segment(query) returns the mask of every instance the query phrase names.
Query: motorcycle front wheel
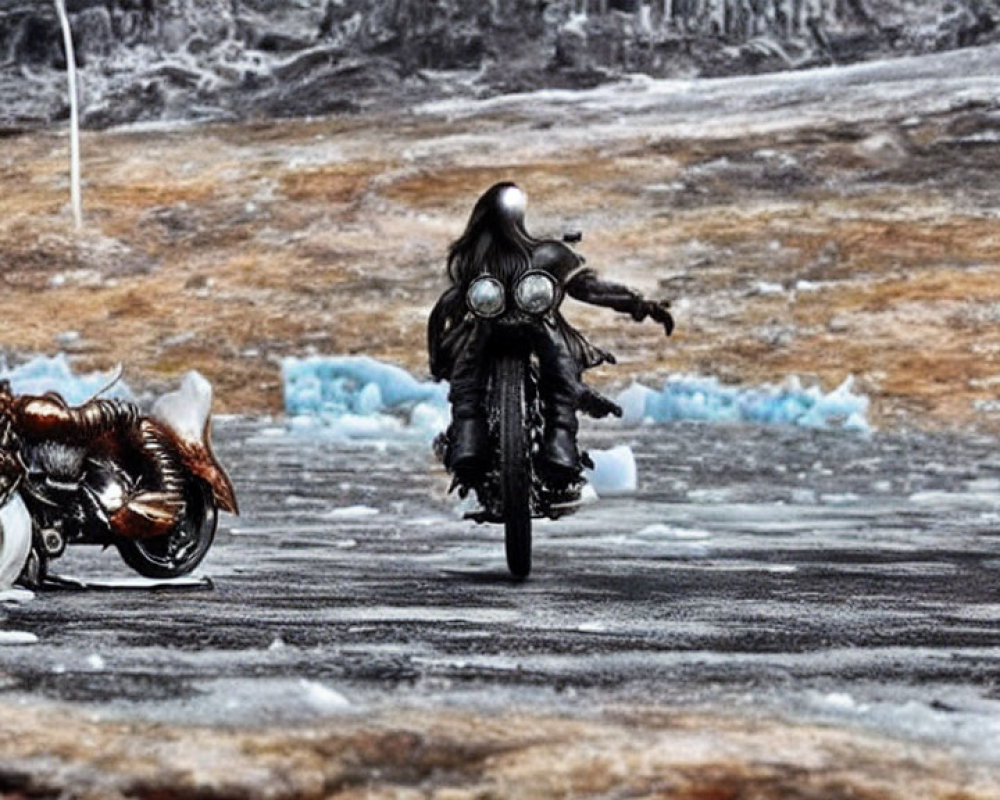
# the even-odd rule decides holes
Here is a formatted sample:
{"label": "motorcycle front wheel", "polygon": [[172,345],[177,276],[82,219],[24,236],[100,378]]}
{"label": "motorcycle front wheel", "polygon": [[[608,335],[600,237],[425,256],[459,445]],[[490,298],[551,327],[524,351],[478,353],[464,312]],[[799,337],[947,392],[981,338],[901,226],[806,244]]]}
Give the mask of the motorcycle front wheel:
{"label": "motorcycle front wheel", "polygon": [[515,579],[522,580],[528,577],[531,569],[532,534],[530,493],[531,487],[530,434],[527,428],[527,415],[525,387],[528,364],[523,357],[504,355],[496,363],[493,385],[495,406],[499,414],[498,436],[501,486],[504,513],[506,558],[509,570]]}
{"label": "motorcycle front wheel", "polygon": [[205,557],[214,540],[218,522],[218,508],[210,489],[199,481],[188,488],[184,514],[173,530],[168,534],[147,539],[122,541],[117,544],[118,551],[125,563],[142,576],[155,579],[167,579],[180,577],[193,571]]}

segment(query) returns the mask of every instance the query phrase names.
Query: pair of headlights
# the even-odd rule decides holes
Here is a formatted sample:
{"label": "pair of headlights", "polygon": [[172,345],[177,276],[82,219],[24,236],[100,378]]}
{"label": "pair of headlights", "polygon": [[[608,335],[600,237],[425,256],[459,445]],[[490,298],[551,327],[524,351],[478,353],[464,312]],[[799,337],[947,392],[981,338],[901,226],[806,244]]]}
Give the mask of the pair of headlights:
{"label": "pair of headlights", "polygon": [[[557,299],[557,286],[553,277],[546,272],[538,270],[532,270],[525,273],[517,282],[514,288],[513,297],[517,306],[521,311],[534,315],[543,315],[555,306]],[[478,316],[491,319],[500,315],[506,310],[506,290],[500,280],[490,276],[481,276],[472,281],[466,295],[467,304],[470,310]]]}

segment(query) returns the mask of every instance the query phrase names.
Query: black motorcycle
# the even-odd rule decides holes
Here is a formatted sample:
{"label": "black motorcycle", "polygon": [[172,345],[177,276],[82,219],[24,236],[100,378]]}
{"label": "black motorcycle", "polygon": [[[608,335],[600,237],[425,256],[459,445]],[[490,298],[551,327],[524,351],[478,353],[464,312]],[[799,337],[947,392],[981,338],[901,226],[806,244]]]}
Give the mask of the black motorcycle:
{"label": "black motorcycle", "polygon": [[[534,348],[537,328],[561,300],[561,289],[551,275],[541,270],[530,270],[520,277],[512,293],[516,308],[506,310],[505,289],[499,280],[483,275],[472,282],[466,294],[468,308],[475,316],[489,321],[493,329],[486,354],[488,380],[486,400],[491,462],[471,487],[456,480],[453,485],[464,498],[472,487],[482,508],[466,514],[466,518],[481,523],[503,523],[505,530],[505,550],[508,567],[514,578],[525,579],[531,572],[532,518],[558,519],[576,511],[581,503],[581,493],[585,482],[578,470],[574,477],[554,473],[540,456],[544,424],[539,387],[539,361]],[[448,465],[451,442],[446,432],[438,437],[435,448],[441,461]],[[596,417],[621,411],[606,400],[600,408],[581,407]],[[581,452],[580,466],[590,468],[594,466],[586,452]]]}
{"label": "black motorcycle", "polygon": [[636,322],[650,319],[662,325],[667,336],[674,328],[667,300],[651,301],[626,286],[603,280],[569,245],[581,241],[579,232],[566,235],[562,240],[533,238],[524,227],[526,196],[515,184],[505,181],[493,185],[476,201],[464,232],[449,246],[447,272],[449,283],[428,318],[428,349],[430,372],[436,380],[449,380],[453,422],[435,445],[462,496],[474,489],[482,508],[466,516],[478,522],[504,523],[507,561],[512,575],[521,580],[531,571],[532,518],[558,518],[576,510],[580,503],[584,468],[593,466],[586,454],[578,451],[576,440],[578,411],[597,417],[621,413],[621,408],[583,383],[583,371],[615,360],[611,354],[593,345],[562,316],[559,307],[564,297],[627,314]]}

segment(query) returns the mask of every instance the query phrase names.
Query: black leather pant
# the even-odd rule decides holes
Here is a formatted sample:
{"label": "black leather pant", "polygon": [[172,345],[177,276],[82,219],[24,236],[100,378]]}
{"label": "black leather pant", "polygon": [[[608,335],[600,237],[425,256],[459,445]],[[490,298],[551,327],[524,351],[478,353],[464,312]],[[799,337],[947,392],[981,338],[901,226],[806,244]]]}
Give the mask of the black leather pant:
{"label": "black leather pant", "polygon": [[[539,363],[539,390],[546,426],[562,428],[574,434],[578,430],[577,409],[579,400],[584,388],[580,378],[580,367],[572,356],[563,338],[553,325],[544,320],[537,320],[518,328],[517,335],[526,336],[528,345],[537,356]],[[486,392],[491,361],[488,357],[491,347],[502,347],[503,328],[488,320],[479,320],[467,346],[456,359],[451,373],[449,398],[454,419],[484,417]]]}

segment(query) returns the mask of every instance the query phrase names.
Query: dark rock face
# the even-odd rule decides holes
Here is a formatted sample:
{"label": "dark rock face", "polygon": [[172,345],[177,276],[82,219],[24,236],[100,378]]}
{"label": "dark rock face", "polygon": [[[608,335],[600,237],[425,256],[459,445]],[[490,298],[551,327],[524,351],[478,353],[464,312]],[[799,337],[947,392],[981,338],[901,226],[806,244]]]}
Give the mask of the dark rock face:
{"label": "dark rock face", "polygon": [[[486,94],[551,86],[589,86],[628,71],[657,76],[708,75],[769,71],[856,60],[878,55],[945,49],[999,39],[1000,0],[630,0],[291,0],[280,4],[264,0],[67,0],[81,76],[84,125],[99,127],[143,119],[206,118],[315,114],[464,93]],[[63,44],[53,3],[38,0],[0,0],[0,127],[43,124],[66,115]]]}

